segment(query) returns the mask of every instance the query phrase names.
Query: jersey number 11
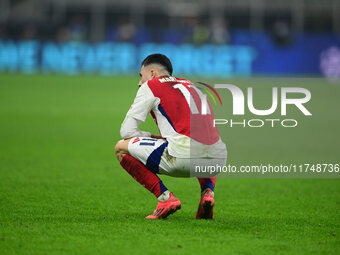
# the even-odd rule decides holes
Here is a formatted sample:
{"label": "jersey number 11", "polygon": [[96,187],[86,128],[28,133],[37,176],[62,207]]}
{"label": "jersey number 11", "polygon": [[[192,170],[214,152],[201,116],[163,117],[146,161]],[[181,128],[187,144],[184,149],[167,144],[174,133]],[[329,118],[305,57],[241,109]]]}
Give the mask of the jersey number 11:
{"label": "jersey number 11", "polygon": [[[173,88],[178,89],[179,89],[185,98],[189,106],[192,115],[193,114],[200,114],[202,115],[211,114],[206,95],[201,92],[196,86],[192,85],[188,85],[189,89],[185,86],[182,84],[178,83],[173,86]],[[192,95],[190,92],[190,89],[194,89],[197,93],[201,101],[201,113],[200,113]]]}

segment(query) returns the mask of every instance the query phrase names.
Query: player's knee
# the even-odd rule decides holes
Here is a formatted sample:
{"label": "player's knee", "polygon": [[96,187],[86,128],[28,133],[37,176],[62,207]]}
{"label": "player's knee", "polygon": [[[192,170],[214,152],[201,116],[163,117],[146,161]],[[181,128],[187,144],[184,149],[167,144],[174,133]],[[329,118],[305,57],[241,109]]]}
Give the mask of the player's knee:
{"label": "player's knee", "polygon": [[119,149],[119,142],[121,141],[119,141],[115,144],[114,151],[115,149],[115,153],[117,153]]}
{"label": "player's knee", "polygon": [[126,146],[127,148],[127,141],[125,140],[121,140],[117,142],[115,146],[115,153],[118,160],[121,161],[122,157],[126,154],[128,153]]}
{"label": "player's knee", "polygon": [[122,140],[121,140],[117,142],[115,146],[115,153],[118,159],[119,154],[121,154],[121,144]]}

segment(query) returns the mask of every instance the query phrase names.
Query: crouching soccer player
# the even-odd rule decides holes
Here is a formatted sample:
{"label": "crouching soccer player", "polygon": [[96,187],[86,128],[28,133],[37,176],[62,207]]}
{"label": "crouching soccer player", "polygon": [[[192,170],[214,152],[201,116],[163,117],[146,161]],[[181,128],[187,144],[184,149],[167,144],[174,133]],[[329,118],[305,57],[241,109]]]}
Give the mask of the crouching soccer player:
{"label": "crouching soccer player", "polygon": [[[190,170],[194,164],[205,165],[220,164],[225,166],[227,154],[226,147],[220,138],[217,129],[213,124],[214,117],[210,104],[204,115],[200,112],[203,94],[188,80],[172,77],[172,65],[169,59],[161,54],[151,54],[142,63],[140,74],[141,78],[139,85],[139,89],[133,103],[122,124],[120,132],[123,139],[118,142],[115,147],[115,153],[122,167],[135,179],[158,198],[158,204],[156,210],[146,218],[151,219],[164,218],[181,208],[181,201],[167,189],[157,175],[164,174],[175,177],[190,177]],[[201,188],[201,197],[196,215],[197,219],[213,219],[215,177],[208,178],[198,178]],[[140,123],[145,121],[150,112],[160,130],[160,136],[138,130]]]}

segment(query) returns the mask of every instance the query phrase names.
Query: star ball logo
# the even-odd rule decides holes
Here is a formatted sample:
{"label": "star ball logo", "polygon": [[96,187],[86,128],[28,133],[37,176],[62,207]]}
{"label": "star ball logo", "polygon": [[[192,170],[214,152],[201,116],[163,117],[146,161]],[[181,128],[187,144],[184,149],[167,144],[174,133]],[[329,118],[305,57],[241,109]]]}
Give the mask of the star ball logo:
{"label": "star ball logo", "polygon": [[[201,98],[202,102],[201,107],[202,107],[201,112],[202,115],[211,113],[210,112],[207,101],[207,97],[206,94],[209,95],[213,102],[217,105],[216,99],[214,98],[213,94],[216,96],[221,106],[223,106],[221,98],[216,89],[222,89],[231,94],[233,99],[233,106],[232,108],[233,116],[245,116],[245,101],[248,108],[249,112],[257,116],[270,116],[275,112],[280,104],[281,111],[280,112],[281,116],[287,116],[287,105],[294,105],[304,116],[312,116],[311,112],[305,106],[311,99],[311,94],[309,90],[301,87],[282,87],[280,91],[280,98],[278,95],[278,87],[272,87],[272,103],[269,109],[256,109],[253,102],[253,88],[248,86],[246,96],[240,88],[232,84],[215,84],[214,87],[202,82],[196,82],[204,87],[195,85],[205,93]],[[226,125],[229,127],[233,127],[238,126],[256,128],[263,127],[266,125],[273,127],[279,126],[286,127],[294,127],[298,126],[298,121],[295,119],[290,119],[286,118],[282,119],[272,118],[265,118],[243,119],[240,121],[236,121],[232,119],[223,119],[225,118],[214,119],[213,125]],[[292,94],[296,95],[299,94],[299,97],[295,98],[291,98],[287,96]],[[212,93],[207,89],[210,89],[213,93]]]}

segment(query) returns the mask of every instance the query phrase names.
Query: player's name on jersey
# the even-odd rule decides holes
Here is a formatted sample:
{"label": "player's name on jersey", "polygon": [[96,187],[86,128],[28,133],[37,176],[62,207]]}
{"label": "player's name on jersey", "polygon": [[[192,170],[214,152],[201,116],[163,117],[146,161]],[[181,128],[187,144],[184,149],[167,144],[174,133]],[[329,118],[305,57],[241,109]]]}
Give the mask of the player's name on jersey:
{"label": "player's name on jersey", "polygon": [[174,77],[168,76],[170,77],[164,77],[159,79],[159,80],[161,83],[168,82],[175,82],[186,83],[190,83],[190,81],[186,80],[178,80]]}

